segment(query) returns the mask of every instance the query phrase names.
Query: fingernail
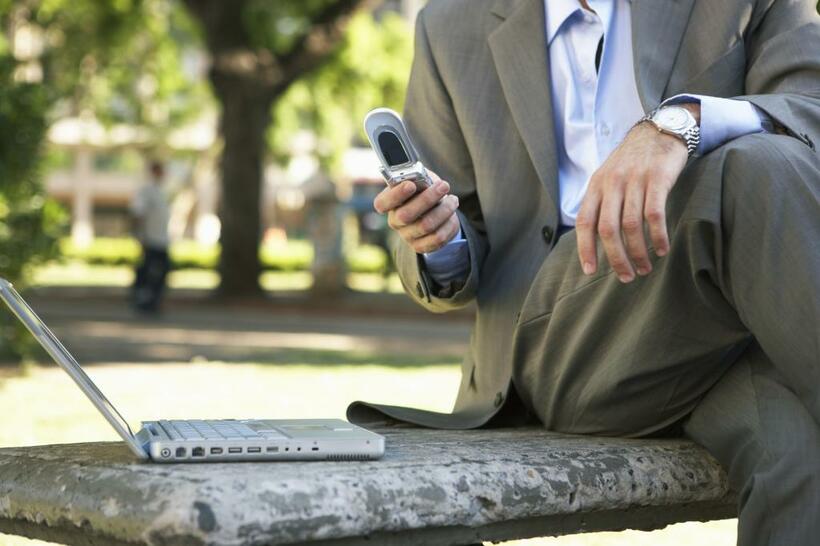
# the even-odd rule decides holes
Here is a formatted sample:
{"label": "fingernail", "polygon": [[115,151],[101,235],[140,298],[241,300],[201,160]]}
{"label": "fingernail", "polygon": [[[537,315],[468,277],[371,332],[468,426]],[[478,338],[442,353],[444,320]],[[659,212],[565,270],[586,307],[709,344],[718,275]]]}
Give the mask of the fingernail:
{"label": "fingernail", "polygon": [[667,249],[663,248],[660,248],[656,249],[656,254],[659,256],[665,256],[667,253]]}
{"label": "fingernail", "polygon": [[460,202],[457,196],[453,195],[453,198],[455,202],[455,206],[458,207]]}
{"label": "fingernail", "polygon": [[447,182],[442,182],[438,189],[438,190],[441,195],[445,195],[449,190],[450,186]]}
{"label": "fingernail", "polygon": [[651,270],[652,269],[644,267],[640,267],[636,269],[638,274],[643,276],[649,274]]}
{"label": "fingernail", "polygon": [[618,277],[621,282],[626,284],[627,283],[631,282],[633,280],[633,276],[630,274],[622,274]]}
{"label": "fingernail", "polygon": [[594,273],[595,269],[592,263],[588,262],[584,262],[582,266],[583,271],[586,275],[590,275]]}

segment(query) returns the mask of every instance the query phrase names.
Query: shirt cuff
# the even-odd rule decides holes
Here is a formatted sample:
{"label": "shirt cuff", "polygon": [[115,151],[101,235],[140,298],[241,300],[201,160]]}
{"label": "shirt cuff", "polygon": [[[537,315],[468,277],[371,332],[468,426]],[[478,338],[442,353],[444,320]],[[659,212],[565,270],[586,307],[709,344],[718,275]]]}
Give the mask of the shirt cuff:
{"label": "shirt cuff", "polygon": [[698,154],[702,155],[738,137],[749,134],[764,132],[764,121],[768,116],[747,101],[691,94],[680,94],[663,101],[662,106],[675,104],[696,102],[700,104],[700,143],[697,150]]}
{"label": "shirt cuff", "polygon": [[452,282],[464,280],[468,276],[470,265],[468,244],[460,229],[456,236],[444,246],[437,251],[423,254],[426,268],[431,278],[439,285],[446,286]]}

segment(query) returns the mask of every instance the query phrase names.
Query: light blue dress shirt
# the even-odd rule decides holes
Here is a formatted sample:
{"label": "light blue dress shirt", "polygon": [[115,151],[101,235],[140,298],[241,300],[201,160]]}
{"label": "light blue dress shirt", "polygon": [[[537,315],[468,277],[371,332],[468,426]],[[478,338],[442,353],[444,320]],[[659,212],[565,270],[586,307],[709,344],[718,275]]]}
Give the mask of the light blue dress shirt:
{"label": "light blue dress shirt", "polygon": [[[588,0],[593,11],[582,8],[579,0],[546,0],[546,34],[550,67],[550,79],[558,160],[558,175],[561,225],[573,226],[591,176],[624,138],[627,133],[645,113],[641,104],[634,75],[630,0]],[[703,154],[728,141],[743,135],[763,131],[760,114],[749,102],[696,95],[678,95],[666,100],[663,104],[699,102],[701,106],[701,142],[697,153]],[[424,255],[427,269],[434,280],[443,285],[466,276],[469,271],[469,255],[466,241],[461,233],[440,250]],[[595,65],[596,52],[602,35],[604,42],[599,70]]]}

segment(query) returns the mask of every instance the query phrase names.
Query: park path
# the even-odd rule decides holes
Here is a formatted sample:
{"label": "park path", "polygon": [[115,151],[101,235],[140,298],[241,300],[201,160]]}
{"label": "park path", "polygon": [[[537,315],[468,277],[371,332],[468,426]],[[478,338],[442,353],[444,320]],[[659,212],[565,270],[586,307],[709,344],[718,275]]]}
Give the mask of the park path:
{"label": "park path", "polygon": [[136,314],[126,304],[122,293],[62,288],[36,289],[30,296],[30,304],[81,363],[138,362],[181,362],[194,360],[243,361],[274,361],[330,364],[338,353],[346,353],[345,360],[368,362],[368,355],[377,355],[397,365],[416,364],[460,360],[467,346],[471,321],[469,313],[447,316],[428,313],[400,295],[350,294],[338,302],[318,301],[305,296],[292,295],[285,299],[261,301],[243,305],[221,305],[201,294],[172,296],[166,303],[165,311],[156,317]]}

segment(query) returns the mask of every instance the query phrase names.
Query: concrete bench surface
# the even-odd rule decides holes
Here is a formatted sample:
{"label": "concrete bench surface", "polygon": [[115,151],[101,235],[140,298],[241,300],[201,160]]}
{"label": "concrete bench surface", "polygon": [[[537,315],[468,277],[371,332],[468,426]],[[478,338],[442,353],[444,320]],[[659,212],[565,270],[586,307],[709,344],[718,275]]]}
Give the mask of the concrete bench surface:
{"label": "concrete bench surface", "polygon": [[654,529],[678,521],[732,518],[737,508],[720,465],[701,448],[685,440],[626,440],[560,435],[533,428],[466,431],[443,431],[408,428],[375,429],[387,437],[387,451],[383,460],[368,462],[326,462],[179,464],[138,463],[122,443],[96,443],[0,449],[0,531],[74,545],[155,545],[159,546],[312,544],[427,545],[472,543],[599,530]]}

